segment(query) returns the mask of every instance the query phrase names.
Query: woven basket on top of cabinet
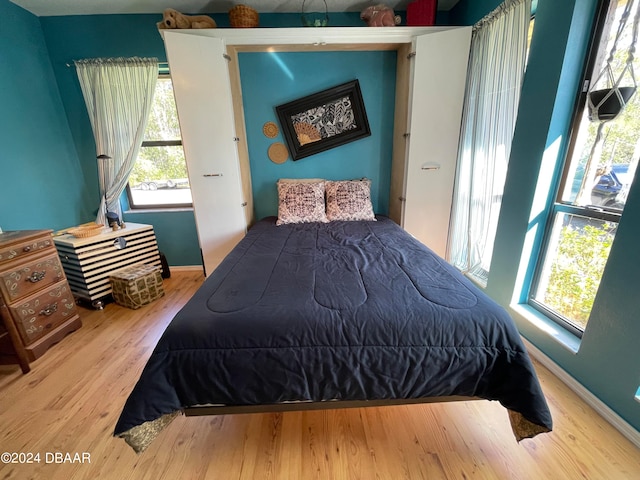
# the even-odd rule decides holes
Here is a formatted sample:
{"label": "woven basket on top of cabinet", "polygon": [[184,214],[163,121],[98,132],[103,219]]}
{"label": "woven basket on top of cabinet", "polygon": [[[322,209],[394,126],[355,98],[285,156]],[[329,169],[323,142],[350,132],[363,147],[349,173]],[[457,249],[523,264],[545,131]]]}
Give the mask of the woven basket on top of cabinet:
{"label": "woven basket on top of cabinet", "polygon": [[240,4],[229,10],[230,23],[233,28],[247,28],[258,27],[259,23],[259,15],[256,10],[248,6]]}

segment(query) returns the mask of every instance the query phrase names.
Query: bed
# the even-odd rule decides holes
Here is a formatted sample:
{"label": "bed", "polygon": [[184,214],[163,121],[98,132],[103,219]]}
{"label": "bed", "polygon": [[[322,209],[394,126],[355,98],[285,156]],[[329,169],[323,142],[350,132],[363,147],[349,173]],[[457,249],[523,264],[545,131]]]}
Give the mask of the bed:
{"label": "bed", "polygon": [[378,405],[479,398],[499,401],[507,411],[517,441],[552,430],[552,419],[533,367],[513,321],[505,311],[456,270],[387,217],[370,215],[366,220],[324,220],[301,223],[281,223],[281,215],[259,220],[168,325],[124,406],[114,431],[137,452],[142,452],[168,423],[182,412],[188,415]]}

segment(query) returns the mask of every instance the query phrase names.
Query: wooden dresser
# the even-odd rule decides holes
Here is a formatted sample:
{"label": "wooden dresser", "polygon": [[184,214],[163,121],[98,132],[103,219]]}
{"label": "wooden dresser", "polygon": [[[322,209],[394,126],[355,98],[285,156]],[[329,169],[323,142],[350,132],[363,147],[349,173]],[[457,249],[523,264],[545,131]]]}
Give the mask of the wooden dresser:
{"label": "wooden dresser", "polygon": [[0,233],[0,315],[2,322],[0,329],[0,363],[18,363],[25,374],[30,370],[29,363],[42,356],[51,345],[60,341],[64,336],[80,327],[81,323],[73,295],[68,284],[53,241],[50,230],[30,230],[26,231],[11,231]]}

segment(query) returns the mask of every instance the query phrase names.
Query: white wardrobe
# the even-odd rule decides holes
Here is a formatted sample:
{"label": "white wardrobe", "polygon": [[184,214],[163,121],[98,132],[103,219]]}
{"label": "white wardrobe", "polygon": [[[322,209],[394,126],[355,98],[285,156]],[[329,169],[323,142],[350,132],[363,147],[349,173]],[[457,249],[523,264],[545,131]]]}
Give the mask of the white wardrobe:
{"label": "white wardrobe", "polygon": [[253,207],[237,53],[245,51],[311,51],[398,50],[397,61],[393,156],[389,215],[410,233],[443,257],[446,250],[471,33],[471,27],[330,27],[326,28],[162,30],[171,72],[193,198],[195,218],[206,275],[210,274],[224,257],[242,237],[253,220]]}

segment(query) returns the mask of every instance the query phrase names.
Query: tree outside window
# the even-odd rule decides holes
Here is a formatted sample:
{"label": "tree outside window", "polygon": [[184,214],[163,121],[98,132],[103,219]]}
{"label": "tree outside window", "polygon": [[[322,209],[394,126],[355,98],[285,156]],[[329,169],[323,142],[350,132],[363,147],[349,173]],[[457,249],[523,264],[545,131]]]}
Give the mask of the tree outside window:
{"label": "tree outside window", "polygon": [[188,207],[192,205],[191,191],[188,178],[177,113],[171,80],[169,76],[161,76],[157,83],[152,107],[142,144],[134,167],[131,173],[127,190],[131,208],[155,208]]}

